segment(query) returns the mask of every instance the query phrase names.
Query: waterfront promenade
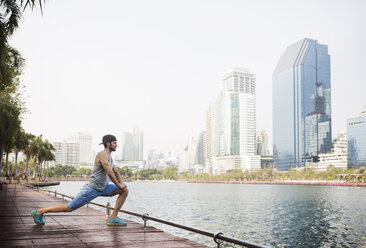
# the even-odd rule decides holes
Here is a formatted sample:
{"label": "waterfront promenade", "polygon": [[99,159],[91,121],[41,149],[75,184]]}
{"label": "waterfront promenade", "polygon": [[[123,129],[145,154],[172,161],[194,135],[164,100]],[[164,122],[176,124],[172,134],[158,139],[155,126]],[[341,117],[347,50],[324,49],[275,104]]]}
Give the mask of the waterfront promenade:
{"label": "waterfront promenade", "polygon": [[45,193],[38,192],[19,184],[2,184],[0,191],[0,247],[106,247],[170,247],[174,248],[193,247],[199,248],[208,247],[183,238],[174,236],[151,226],[144,229],[142,224],[127,220],[127,226],[107,226],[105,213],[91,208],[83,207],[71,213],[59,213],[47,214],[45,218],[45,226],[35,225],[30,213],[33,208],[49,206],[55,204],[64,204],[67,202],[60,198],[56,198]]}

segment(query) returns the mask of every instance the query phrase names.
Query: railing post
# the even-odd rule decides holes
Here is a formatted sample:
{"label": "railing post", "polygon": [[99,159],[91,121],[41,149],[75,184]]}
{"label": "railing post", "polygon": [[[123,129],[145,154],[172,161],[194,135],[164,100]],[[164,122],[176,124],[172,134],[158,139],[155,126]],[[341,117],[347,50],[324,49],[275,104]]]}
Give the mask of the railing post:
{"label": "railing post", "polygon": [[54,195],[55,193],[55,197],[57,197],[57,191],[55,189]]}
{"label": "railing post", "polygon": [[110,205],[111,207],[110,202],[107,202],[106,209],[106,214],[108,218],[110,215]]}
{"label": "railing post", "polygon": [[220,246],[222,242],[223,241],[218,241],[217,239],[219,235],[224,234],[221,232],[219,232],[215,234],[213,238],[215,243],[216,243],[218,248],[220,248]]}
{"label": "railing post", "polygon": [[146,229],[146,223],[148,219],[146,218],[150,215],[147,213],[146,213],[142,215],[142,218],[144,222],[144,227],[142,228]]}

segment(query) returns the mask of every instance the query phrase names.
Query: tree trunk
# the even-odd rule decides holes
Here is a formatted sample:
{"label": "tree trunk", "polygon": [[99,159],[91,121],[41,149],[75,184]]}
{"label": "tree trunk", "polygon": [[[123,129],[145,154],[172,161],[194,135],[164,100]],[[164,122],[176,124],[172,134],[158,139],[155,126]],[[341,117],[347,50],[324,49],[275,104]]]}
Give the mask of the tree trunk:
{"label": "tree trunk", "polygon": [[18,158],[18,150],[16,150],[15,155],[15,176],[17,176],[18,170],[17,166]]}
{"label": "tree trunk", "polygon": [[40,173],[39,179],[40,178],[41,180],[42,176],[42,163],[43,162],[39,161]]}
{"label": "tree trunk", "polygon": [[26,155],[26,173],[25,171],[26,175],[26,178],[30,177],[29,176],[29,170],[28,166],[29,162],[29,155]]}
{"label": "tree trunk", "polygon": [[36,173],[37,161],[37,157],[35,157],[34,164],[34,176],[33,174],[34,178],[36,178]]}
{"label": "tree trunk", "polygon": [[10,153],[6,152],[6,176],[9,177],[9,173],[8,162],[8,154]]}
{"label": "tree trunk", "polygon": [[3,150],[4,149],[0,148],[0,177],[2,177],[2,168],[3,154]]}

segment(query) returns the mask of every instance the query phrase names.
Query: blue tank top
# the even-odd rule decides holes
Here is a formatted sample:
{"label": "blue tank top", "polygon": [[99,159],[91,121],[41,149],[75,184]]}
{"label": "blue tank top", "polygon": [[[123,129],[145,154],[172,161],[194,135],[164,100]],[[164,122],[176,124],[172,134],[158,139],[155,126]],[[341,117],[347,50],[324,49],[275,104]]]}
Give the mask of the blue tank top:
{"label": "blue tank top", "polygon": [[[98,164],[95,163],[94,166],[93,173],[89,180],[88,185],[90,187],[98,191],[102,192],[109,182],[109,178],[107,174],[102,165]],[[107,152],[103,151],[104,152],[108,155],[109,158],[108,161],[111,168],[112,170],[113,168],[113,160],[112,158]]]}

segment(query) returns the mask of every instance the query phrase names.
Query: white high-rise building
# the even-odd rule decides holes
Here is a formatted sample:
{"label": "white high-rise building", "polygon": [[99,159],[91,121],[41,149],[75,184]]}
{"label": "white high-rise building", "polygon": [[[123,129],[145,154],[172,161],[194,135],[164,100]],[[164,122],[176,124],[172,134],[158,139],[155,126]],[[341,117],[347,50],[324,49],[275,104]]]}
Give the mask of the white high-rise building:
{"label": "white high-rise building", "polygon": [[214,125],[214,130],[206,130],[213,138],[213,144],[211,146],[213,162],[213,171],[216,175],[239,165],[242,170],[260,169],[260,158],[256,154],[256,135],[255,131],[256,126],[255,107],[255,75],[250,73],[248,69],[234,67],[226,72],[223,77],[223,90],[219,93],[215,104]]}
{"label": "white high-rise building", "polygon": [[266,131],[265,130],[261,130],[256,133],[256,154],[261,156],[265,156],[269,154],[268,149],[268,136]]}
{"label": "white high-rise building", "polygon": [[205,132],[201,132],[197,135],[193,135],[191,134],[187,135],[187,145],[183,152],[181,153],[179,161],[179,172],[183,173],[186,172],[193,174],[203,173],[205,170],[205,153],[204,155],[205,147]]}
{"label": "white high-rise building", "polygon": [[55,156],[55,165],[66,165],[66,143],[64,142],[53,142],[52,144],[55,149],[55,151],[53,152]]}
{"label": "white high-rise building", "polygon": [[143,132],[135,126],[134,126],[131,131],[132,132],[123,132],[122,137],[122,160],[125,161],[142,161],[143,159]]}
{"label": "white high-rise building", "polygon": [[215,103],[211,103],[208,110],[206,113],[206,122],[205,143],[205,172],[210,174],[214,173],[212,168],[213,162],[214,151],[212,148],[214,147],[214,143],[215,123]]}
{"label": "white high-rise building", "polygon": [[92,165],[92,137],[90,134],[77,132],[79,133],[73,134],[68,136],[67,141],[67,143],[74,143],[78,144],[79,148],[79,157],[78,159],[80,164]]}
{"label": "white high-rise building", "polygon": [[66,165],[77,167],[80,165],[80,148],[79,143],[74,143],[68,142],[70,143],[66,143]]}

